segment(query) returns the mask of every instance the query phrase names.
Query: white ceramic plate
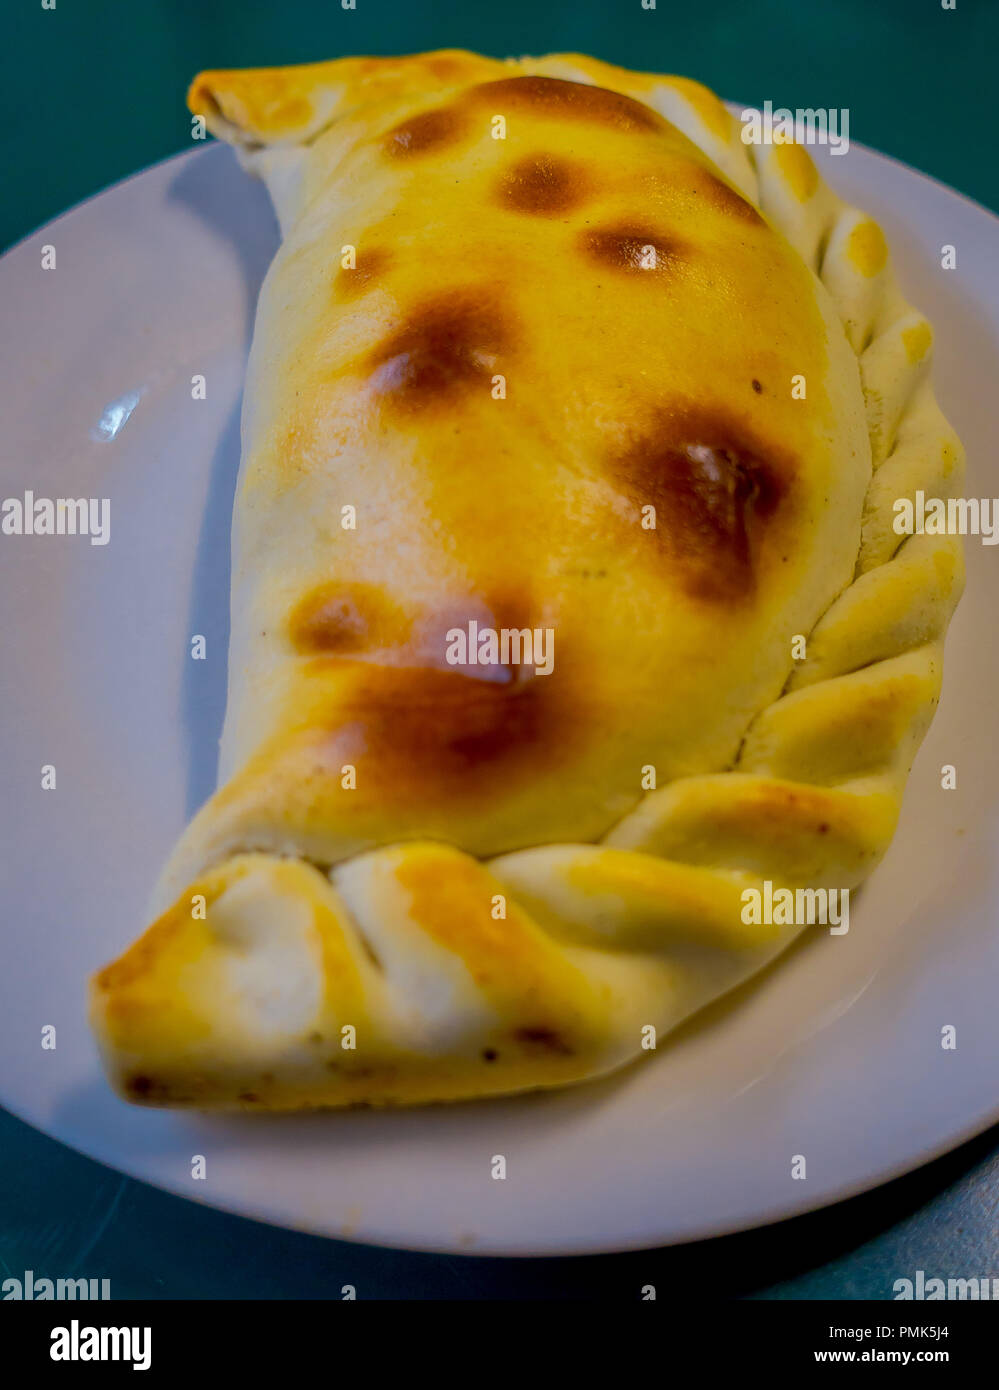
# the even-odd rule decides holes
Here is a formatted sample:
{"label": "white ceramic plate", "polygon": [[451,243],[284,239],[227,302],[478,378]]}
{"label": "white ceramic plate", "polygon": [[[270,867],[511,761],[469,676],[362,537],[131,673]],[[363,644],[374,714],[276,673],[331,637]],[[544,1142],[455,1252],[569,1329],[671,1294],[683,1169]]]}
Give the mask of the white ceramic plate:
{"label": "white ceramic plate", "polygon": [[[84,537],[0,537],[0,820],[4,877],[0,889],[0,1101],[37,1128],[121,1171],[196,1200],[290,1227],[409,1248],[517,1254],[590,1252],[649,1246],[732,1231],[824,1205],[912,1168],[999,1120],[999,886],[996,589],[999,549],[968,541],[969,589],[950,633],[943,704],[916,764],[894,847],[853,908],[847,937],[814,936],[759,979],[697,1019],[649,1063],[595,1085],[523,1098],[401,1112],[209,1118],[129,1108],[106,1089],[85,1020],[86,977],[135,938],[151,882],[184,823],[212,789],[225,696],[230,508],[238,456],[238,403],[257,290],[278,236],[265,194],[220,146],[167,161],[80,206],[20,244],[0,262],[2,447],[0,495],[110,497],[111,544],[93,547]],[[994,403],[999,371],[999,220],[951,191],[857,146],[825,164],[835,188],[883,220],[908,294],[937,327],[937,394],[969,448],[969,495],[996,496]],[[188,659],[191,634],[207,636],[208,661]],[[940,790],[941,764],[957,764],[958,790]],[[957,246],[957,270],[940,269],[941,245]],[[490,1158],[506,1154],[508,1179],[491,1179]],[[941,1049],[941,1027],[957,1026],[957,1051]],[[191,1180],[192,1155],[207,1157],[207,1180]],[[42,245],[56,246],[57,270],[41,270]],[[41,790],[42,765],[56,766],[57,790]],[[206,375],[207,400],[191,399],[193,375]],[[42,1050],[41,1029],[56,1025],[57,1049]],[[794,1154],[807,1157],[807,1178],[791,1179]]]}

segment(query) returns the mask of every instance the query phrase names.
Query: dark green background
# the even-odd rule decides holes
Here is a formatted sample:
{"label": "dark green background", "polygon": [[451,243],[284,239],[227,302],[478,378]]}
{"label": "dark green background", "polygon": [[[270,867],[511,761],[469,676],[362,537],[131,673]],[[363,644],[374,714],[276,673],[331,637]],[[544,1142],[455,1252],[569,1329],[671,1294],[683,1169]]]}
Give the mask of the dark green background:
{"label": "dark green background", "polygon": [[[850,137],[890,154],[999,209],[999,172],[993,127],[999,12],[997,0],[963,0],[949,13],[935,0],[683,0],[659,0],[655,12],[642,11],[640,1],[442,0],[357,0],[357,11],[343,11],[338,0],[62,0],[50,13],[36,0],[2,0],[0,164],[0,245],[6,246],[75,202],[191,143],[183,92],[198,68],[289,63],[354,53],[385,54],[460,45],[500,56],[563,50],[584,51],[623,65],[696,77],[734,101],[850,108]],[[755,1293],[770,1298],[886,1298],[894,1279],[921,1269],[941,1277],[999,1274],[999,1130],[984,1136],[920,1172],[834,1209],[757,1232],[676,1250],[570,1260],[500,1261],[387,1252],[270,1229],[164,1195],[85,1160],[0,1112],[0,1278],[32,1268],[40,1275],[110,1277],[114,1297],[338,1297],[341,1283],[354,1283],[360,1297],[637,1297],[642,1283],[656,1283],[660,1299]]]}
{"label": "dark green background", "polygon": [[42,11],[39,0],[1,0],[5,31],[0,46],[3,187],[0,244],[6,246],[74,202],[189,144],[189,120],[182,96],[199,68],[282,64],[356,53],[388,54],[445,46],[469,47],[497,56],[565,50],[588,52],[618,64],[696,77],[732,101],[850,108],[850,137],[898,158],[999,210],[999,169],[994,136],[996,63],[999,52],[999,4],[994,0],[961,0],[951,13],[933,0],[659,0],[656,11],[643,11],[638,0],[357,0],[357,11],[343,11],[338,0],[59,0],[55,11]]}

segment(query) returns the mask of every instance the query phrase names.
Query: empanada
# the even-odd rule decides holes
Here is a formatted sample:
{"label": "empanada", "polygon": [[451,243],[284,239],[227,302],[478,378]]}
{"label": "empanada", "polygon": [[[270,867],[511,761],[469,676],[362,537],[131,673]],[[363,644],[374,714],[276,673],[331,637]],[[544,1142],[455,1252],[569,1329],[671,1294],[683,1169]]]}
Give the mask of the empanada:
{"label": "empanada", "polygon": [[93,980],[92,1017],[110,1077],[126,1098],[154,1104],[276,1109],[447,1100],[583,1081],[641,1056],[686,1016],[757,971],[805,927],[745,920],[746,889],[856,887],[891,839],[907,772],[939,696],[943,634],[963,583],[959,537],[894,534],[895,498],[959,492],[964,460],[929,386],[930,326],[899,294],[879,227],[833,195],[800,145],[744,145],[739,124],[710,91],[685,79],[636,74],[576,54],[502,63],[454,50],[398,59],[347,59],[299,67],[201,74],[188,103],[269,187],[284,236],[260,295],[242,416],[243,455],[234,508],[229,700],[221,746],[220,788],[184,833],[156,889],[148,932]]}

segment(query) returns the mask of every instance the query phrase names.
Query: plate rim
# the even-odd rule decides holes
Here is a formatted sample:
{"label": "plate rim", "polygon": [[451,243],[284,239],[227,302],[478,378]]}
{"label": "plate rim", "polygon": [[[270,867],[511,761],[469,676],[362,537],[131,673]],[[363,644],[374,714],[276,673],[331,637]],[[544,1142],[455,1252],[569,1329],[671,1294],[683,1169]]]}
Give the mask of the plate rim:
{"label": "plate rim", "polygon": [[[999,1098],[994,1105],[978,1112],[975,1117],[901,1160],[875,1166],[866,1176],[830,1186],[819,1196],[781,1202],[779,1210],[758,1203],[755,1214],[714,1222],[703,1220],[695,1229],[663,1238],[603,1241],[583,1237],[577,1242],[553,1241],[537,1246],[508,1247],[478,1236],[475,1245],[459,1245],[452,1236],[439,1243],[394,1239],[379,1233],[348,1233],[305,1222],[296,1223],[255,1210],[230,1192],[200,1196],[163,1181],[138,1174],[120,1160],[101,1157],[91,1146],[58,1138],[3,1099],[0,1104],[15,1119],[60,1145],[112,1171],[176,1197],[264,1225],[350,1243],[420,1253],[520,1259],[622,1253],[690,1244],[776,1225],[813,1213],[873,1190],[913,1172],[976,1138],[999,1122]],[[211,140],[201,148],[178,151],[158,159],[68,206],[54,217],[34,228],[2,251],[0,264],[43,232],[105,196],[169,165],[207,155],[211,149],[225,149],[224,143]],[[853,140],[850,145],[877,161],[891,165],[999,224],[999,215],[974,199],[910,165]]]}

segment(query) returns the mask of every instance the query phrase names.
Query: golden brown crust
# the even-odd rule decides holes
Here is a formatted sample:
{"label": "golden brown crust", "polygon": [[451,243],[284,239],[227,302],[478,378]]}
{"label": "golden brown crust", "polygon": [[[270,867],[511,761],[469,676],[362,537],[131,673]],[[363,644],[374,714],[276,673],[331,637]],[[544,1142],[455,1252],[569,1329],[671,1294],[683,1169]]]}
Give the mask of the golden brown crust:
{"label": "golden brown crust", "polygon": [[[799,147],[746,148],[718,98],[688,80],[631,73],[572,54],[506,64],[449,52],[395,60],[352,59],[260,74],[202,74],[189,97],[217,133],[243,147],[278,199],[286,238],[262,292],[249,374],[234,534],[232,674],[220,790],[185,832],[157,893],[158,922],[124,974],[99,977],[94,1014],[114,1074],[134,1099],[276,1106],[459,1098],[595,1076],[641,1052],[643,1026],[664,1030],[769,960],[795,933],[742,923],[740,893],[761,882],[854,887],[889,843],[907,770],[938,698],[941,638],[961,588],[961,550],[950,537],[890,542],[886,483],[958,485],[961,452],[928,391],[929,327],[899,296],[877,224],[837,201]],[[453,669],[444,660],[447,632],[469,624],[555,632],[552,674],[511,666]],[[279,1046],[236,982],[289,923],[290,978]],[[306,1039],[364,1017],[358,1065],[320,1067]],[[217,926],[179,927],[199,882],[211,881]],[[341,981],[337,963],[348,949],[359,973]],[[228,982],[221,995],[206,993],[197,972]]]}

